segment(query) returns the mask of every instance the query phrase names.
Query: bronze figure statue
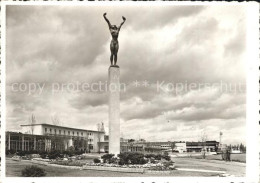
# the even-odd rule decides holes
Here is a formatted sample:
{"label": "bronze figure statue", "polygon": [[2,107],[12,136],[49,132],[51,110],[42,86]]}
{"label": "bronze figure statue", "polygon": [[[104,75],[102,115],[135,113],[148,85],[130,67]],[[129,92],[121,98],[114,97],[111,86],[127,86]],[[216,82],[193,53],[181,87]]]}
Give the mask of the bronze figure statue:
{"label": "bronze figure statue", "polygon": [[[118,38],[119,32],[121,27],[124,23],[126,20],[124,16],[122,16],[123,21],[118,28],[116,25],[111,25],[109,21],[106,16],[106,13],[104,13],[103,16],[106,21],[108,24],[109,28],[112,38],[110,45],[111,54],[110,59],[111,65],[115,65],[116,65],[117,61],[117,55],[119,47]],[[114,60],[114,64],[113,63]]]}

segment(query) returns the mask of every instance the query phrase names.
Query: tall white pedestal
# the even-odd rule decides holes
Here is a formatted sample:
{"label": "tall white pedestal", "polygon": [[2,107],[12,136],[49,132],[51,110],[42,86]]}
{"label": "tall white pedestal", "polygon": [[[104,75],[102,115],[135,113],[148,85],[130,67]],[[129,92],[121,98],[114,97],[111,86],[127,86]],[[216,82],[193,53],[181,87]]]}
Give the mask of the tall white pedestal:
{"label": "tall white pedestal", "polygon": [[109,83],[108,87],[109,93],[109,153],[114,154],[116,155],[120,153],[120,79],[119,81],[120,73],[120,68],[117,66],[110,66],[109,68],[108,75]]}

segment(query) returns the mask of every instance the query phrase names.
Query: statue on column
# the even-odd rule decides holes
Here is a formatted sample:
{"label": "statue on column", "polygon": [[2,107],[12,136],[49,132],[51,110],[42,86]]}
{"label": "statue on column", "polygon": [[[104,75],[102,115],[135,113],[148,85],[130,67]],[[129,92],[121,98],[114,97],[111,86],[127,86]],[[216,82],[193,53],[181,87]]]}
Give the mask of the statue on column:
{"label": "statue on column", "polygon": [[119,33],[120,30],[122,25],[123,25],[126,20],[126,19],[123,15],[122,17],[123,21],[118,28],[116,25],[111,25],[109,21],[106,16],[106,13],[104,13],[103,16],[106,21],[108,24],[109,28],[112,38],[110,45],[111,54],[110,59],[111,65],[115,65],[116,67],[117,59],[117,55],[119,47],[118,39]]}

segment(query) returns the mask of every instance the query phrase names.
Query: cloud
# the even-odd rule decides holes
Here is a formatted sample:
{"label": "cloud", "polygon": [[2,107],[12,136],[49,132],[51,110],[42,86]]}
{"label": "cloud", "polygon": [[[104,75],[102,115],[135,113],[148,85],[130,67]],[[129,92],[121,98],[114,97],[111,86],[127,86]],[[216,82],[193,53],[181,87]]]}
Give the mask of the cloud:
{"label": "cloud", "polygon": [[80,110],[85,108],[86,107],[90,106],[94,107],[107,104],[108,102],[108,95],[105,93],[99,93],[89,92],[86,94],[79,94],[75,97],[70,100],[69,99],[69,104],[70,102],[71,106]]}
{"label": "cloud", "polygon": [[246,43],[246,29],[244,25],[243,27],[244,23],[243,20],[238,20],[238,24],[237,27],[239,27],[227,42],[225,46],[225,53],[224,51],[225,56],[229,56],[231,57],[238,54],[242,54],[244,52]]}
{"label": "cloud", "polygon": [[[157,29],[157,28],[161,29],[165,26],[170,24],[174,24],[178,21],[183,18],[189,17],[195,14],[199,14],[206,7],[200,6],[189,6],[185,7],[179,6],[154,6],[152,7],[145,7],[147,8],[139,7],[130,7],[128,12],[124,13],[126,17],[131,17],[133,18],[129,18],[129,24],[133,29],[138,31],[143,30],[141,31],[152,29]],[[136,16],[131,16],[134,14]]]}
{"label": "cloud", "polygon": [[125,120],[136,119],[143,119],[152,118],[156,117],[160,115],[165,115],[168,119],[173,120],[179,120],[190,121],[208,119],[227,119],[240,117],[245,115],[245,99],[244,94],[238,94],[220,93],[220,90],[216,89],[203,89],[199,90],[193,90],[186,93],[182,95],[173,95],[165,94],[157,95],[149,101],[144,101],[140,98],[132,98],[127,101],[123,103],[122,112],[122,116]]}

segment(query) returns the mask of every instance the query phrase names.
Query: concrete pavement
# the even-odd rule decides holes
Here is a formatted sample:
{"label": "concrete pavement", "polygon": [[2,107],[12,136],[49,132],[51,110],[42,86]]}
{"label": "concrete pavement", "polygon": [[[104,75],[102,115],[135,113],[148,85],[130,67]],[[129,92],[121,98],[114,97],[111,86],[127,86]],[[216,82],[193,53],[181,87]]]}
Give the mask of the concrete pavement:
{"label": "concrete pavement", "polygon": [[181,168],[200,169],[204,170],[206,169],[210,171],[223,171],[227,174],[231,176],[240,176],[238,177],[245,176],[246,174],[246,163],[232,162],[228,162],[216,160],[209,160],[190,158],[173,158],[172,160],[175,162],[176,168]]}

